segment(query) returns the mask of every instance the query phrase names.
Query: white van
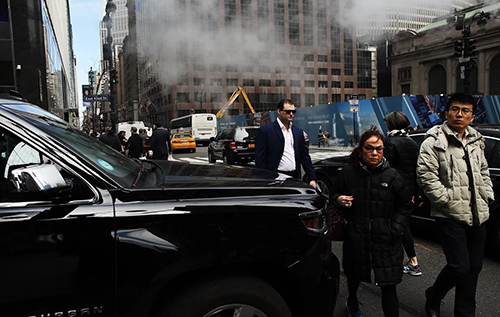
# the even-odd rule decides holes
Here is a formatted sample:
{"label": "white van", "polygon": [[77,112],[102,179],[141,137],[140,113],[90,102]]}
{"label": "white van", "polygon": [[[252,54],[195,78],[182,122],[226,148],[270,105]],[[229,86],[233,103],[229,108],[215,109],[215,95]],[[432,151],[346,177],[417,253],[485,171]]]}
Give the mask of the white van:
{"label": "white van", "polygon": [[136,127],[139,133],[139,129],[145,129],[146,127],[143,121],[128,121],[126,122],[121,122],[117,124],[117,128],[115,132],[118,134],[121,131],[125,131],[125,136],[127,140],[131,135],[131,127]]}

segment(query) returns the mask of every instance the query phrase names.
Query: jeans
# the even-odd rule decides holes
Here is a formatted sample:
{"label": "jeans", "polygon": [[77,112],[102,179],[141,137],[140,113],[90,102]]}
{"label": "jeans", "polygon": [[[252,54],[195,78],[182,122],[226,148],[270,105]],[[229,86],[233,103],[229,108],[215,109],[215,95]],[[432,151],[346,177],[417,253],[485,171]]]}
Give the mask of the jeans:
{"label": "jeans", "polygon": [[447,260],[447,264],[441,271],[430,291],[430,296],[437,300],[443,299],[448,292],[454,287],[456,287],[454,313],[455,317],[475,316],[476,302],[476,292],[478,276],[482,268],[484,253],[486,230],[484,222],[480,227],[476,227],[470,226],[447,219],[440,219],[439,222],[441,233],[442,247]]}

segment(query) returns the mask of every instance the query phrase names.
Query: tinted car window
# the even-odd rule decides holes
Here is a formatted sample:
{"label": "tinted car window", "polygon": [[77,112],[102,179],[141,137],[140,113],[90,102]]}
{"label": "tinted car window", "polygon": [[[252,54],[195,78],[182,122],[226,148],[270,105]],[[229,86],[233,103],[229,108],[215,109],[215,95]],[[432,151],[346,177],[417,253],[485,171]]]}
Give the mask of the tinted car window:
{"label": "tinted car window", "polygon": [[255,140],[256,134],[257,136],[258,129],[252,128],[246,128],[244,129],[238,129],[236,132],[235,137],[235,141],[239,141],[242,142],[246,141]]}
{"label": "tinted car window", "polygon": [[500,168],[500,149],[498,140],[493,138],[485,137],[485,155],[488,161],[488,163],[490,168]]}

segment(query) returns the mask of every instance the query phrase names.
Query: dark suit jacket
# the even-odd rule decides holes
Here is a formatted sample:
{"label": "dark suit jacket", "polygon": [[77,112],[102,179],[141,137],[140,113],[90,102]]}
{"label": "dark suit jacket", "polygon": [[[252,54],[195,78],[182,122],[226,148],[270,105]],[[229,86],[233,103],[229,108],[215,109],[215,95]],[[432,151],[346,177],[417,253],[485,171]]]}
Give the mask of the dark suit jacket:
{"label": "dark suit jacket", "polygon": [[[269,123],[261,127],[256,137],[255,150],[255,166],[261,168],[272,171],[277,171],[284,149],[284,136],[277,121]],[[292,130],[294,141],[295,159],[297,175],[296,177],[300,179],[301,166],[303,167],[309,181],[316,180],[316,177],[309,154],[309,150],[305,140],[304,131],[294,124],[292,124]]]}
{"label": "dark suit jacket", "polygon": [[170,143],[170,136],[168,130],[160,128],[155,129],[151,138],[151,148],[153,151],[153,159],[167,159],[170,151],[168,147]]}
{"label": "dark suit jacket", "polygon": [[129,151],[128,153],[129,157],[134,158],[139,158],[142,153],[143,145],[143,140],[137,133],[133,133],[129,138],[126,143]]}

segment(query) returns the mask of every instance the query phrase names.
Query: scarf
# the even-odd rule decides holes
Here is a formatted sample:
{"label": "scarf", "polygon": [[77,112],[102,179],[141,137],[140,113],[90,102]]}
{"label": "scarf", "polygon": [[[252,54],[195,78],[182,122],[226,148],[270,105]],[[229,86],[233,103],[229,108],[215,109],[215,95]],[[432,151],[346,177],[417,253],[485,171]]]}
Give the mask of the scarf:
{"label": "scarf", "polygon": [[387,137],[400,136],[408,136],[408,133],[406,129],[403,129],[399,130],[393,130],[387,133]]}

